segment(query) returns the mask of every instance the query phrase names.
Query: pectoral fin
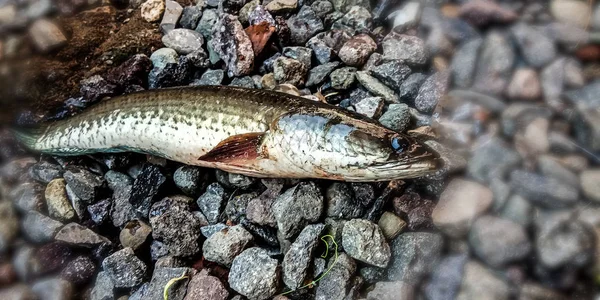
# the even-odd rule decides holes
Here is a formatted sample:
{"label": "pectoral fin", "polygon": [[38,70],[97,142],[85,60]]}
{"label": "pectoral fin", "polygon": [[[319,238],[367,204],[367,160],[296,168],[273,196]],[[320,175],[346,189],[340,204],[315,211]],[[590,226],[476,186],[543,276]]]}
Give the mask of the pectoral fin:
{"label": "pectoral fin", "polygon": [[207,162],[236,163],[242,163],[248,160],[254,160],[260,156],[259,149],[263,138],[265,134],[264,132],[259,132],[255,133],[249,133],[232,136],[222,141],[207,153],[198,159]]}

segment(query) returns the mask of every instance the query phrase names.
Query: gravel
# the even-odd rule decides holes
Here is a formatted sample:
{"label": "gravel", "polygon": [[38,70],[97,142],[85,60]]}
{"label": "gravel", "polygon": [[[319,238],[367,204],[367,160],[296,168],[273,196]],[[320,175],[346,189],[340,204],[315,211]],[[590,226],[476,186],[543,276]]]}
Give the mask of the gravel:
{"label": "gravel", "polygon": [[318,245],[319,237],[324,229],[325,225],[321,224],[313,224],[305,227],[285,254],[282,264],[283,280],[286,286],[292,290],[298,289],[306,280],[313,262],[313,255],[314,251]]}
{"label": "gravel", "polygon": [[225,228],[211,235],[204,243],[202,249],[204,257],[209,261],[216,262],[226,266],[231,266],[233,259],[245,250],[253,240],[253,236],[240,225],[229,227],[230,228]]}
{"label": "gravel", "polygon": [[403,281],[407,283],[412,284],[419,282],[422,278],[431,272],[439,259],[443,245],[443,240],[441,235],[436,233],[416,232],[408,232],[400,235],[390,243],[391,251],[391,259],[387,271],[387,279],[391,281]]}
{"label": "gravel", "polygon": [[346,253],[350,256],[355,259],[378,267],[385,268],[389,262],[391,254],[389,245],[388,245],[381,229],[378,225],[366,220],[358,219],[354,219],[345,223],[342,234],[343,247]]}
{"label": "gravel", "polygon": [[388,60],[400,60],[405,62],[409,65],[422,65],[426,63],[429,58],[429,55],[424,41],[417,37],[413,36],[405,35],[392,32],[385,37],[382,42],[384,58]]}
{"label": "gravel", "polygon": [[514,170],[510,176],[510,186],[518,193],[535,204],[545,207],[552,208],[560,208],[572,206],[578,201],[579,195],[578,188],[565,183],[557,179],[544,176],[521,170]]}
{"label": "gravel", "polygon": [[167,35],[163,36],[162,41],[165,46],[174,49],[177,53],[185,55],[200,50],[204,43],[204,39],[202,35],[194,30],[183,28],[178,28],[170,31]]}
{"label": "gravel", "polygon": [[[31,211],[27,213],[22,224],[22,229],[25,235],[35,243],[42,243],[49,242],[53,240],[55,235],[63,225],[63,223],[50,218],[38,212],[34,211]],[[14,228],[6,225],[10,222],[5,222],[3,226],[4,228],[13,230]]]}
{"label": "gravel", "polygon": [[116,288],[131,288],[141,284],[146,274],[147,266],[136,256],[131,248],[125,248],[114,253],[106,258],[102,263],[102,268],[110,278]]}
{"label": "gravel", "polygon": [[217,183],[213,183],[208,186],[205,193],[200,196],[197,201],[198,207],[206,217],[210,224],[214,224],[218,222],[221,214],[223,213],[224,207],[229,196],[221,185]]}
{"label": "gravel", "polygon": [[277,224],[279,230],[285,238],[290,238],[300,232],[304,227],[310,223],[317,222],[323,213],[323,197],[317,186],[312,182],[302,182],[287,190],[277,198],[272,208]]}
{"label": "gravel", "polygon": [[227,300],[229,296],[229,292],[223,284],[217,277],[209,275],[208,271],[205,269],[198,273],[192,277],[188,284],[188,291],[184,299],[187,300]]}
{"label": "gravel", "polygon": [[229,284],[232,289],[241,294],[251,299],[266,299],[272,297],[277,292],[280,278],[279,273],[280,268],[276,259],[270,258],[266,250],[257,247],[253,247],[246,250],[236,257],[232,263],[229,275]]}
{"label": "gravel", "polygon": [[[252,69],[254,61],[254,53],[251,42],[237,18],[233,15],[223,14],[218,20],[217,24],[208,24],[215,29],[213,37],[210,42],[212,47],[225,63],[227,67],[227,74],[231,77],[246,75],[250,73]],[[205,25],[201,19],[199,27]]]}

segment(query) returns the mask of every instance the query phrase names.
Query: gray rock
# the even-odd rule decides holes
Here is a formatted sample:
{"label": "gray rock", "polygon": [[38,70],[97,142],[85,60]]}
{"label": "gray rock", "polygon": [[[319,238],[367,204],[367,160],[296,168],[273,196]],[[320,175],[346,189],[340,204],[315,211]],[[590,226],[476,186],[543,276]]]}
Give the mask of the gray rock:
{"label": "gray rock", "polygon": [[254,82],[254,81],[250,76],[246,76],[244,77],[237,77],[233,79],[229,85],[230,86],[238,87],[253,88],[255,87]]}
{"label": "gray rock", "polygon": [[352,286],[352,280],[356,271],[356,264],[353,259],[344,253],[340,253],[334,266],[332,266],[334,260],[330,258],[328,268],[328,270],[331,266],[327,276],[323,277],[316,289],[315,300],[340,300],[347,299],[346,296],[349,292]]}
{"label": "gray rock", "polygon": [[291,245],[289,250],[285,254],[282,264],[283,270],[283,281],[289,289],[294,290],[303,285],[308,275],[308,271],[312,265],[313,257],[313,253],[319,242],[319,237],[324,229],[325,225],[321,224],[307,225]]}
{"label": "gray rock", "polygon": [[600,202],[600,187],[597,182],[600,182],[600,169],[591,169],[583,171],[580,175],[579,179],[580,177],[581,186],[583,193],[588,199],[596,202]]}
{"label": "gray rock", "polygon": [[433,211],[432,216],[433,221],[436,227],[446,234],[452,237],[459,238],[464,237],[468,232],[474,220],[491,207],[493,198],[492,190],[478,183],[458,178],[452,180],[441,195],[439,200]]}
{"label": "gray rock", "polygon": [[161,30],[164,34],[168,34],[171,30],[175,29],[176,26],[183,11],[183,7],[177,2],[172,0],[165,0],[165,10],[160,25]]}
{"label": "gray rock", "polygon": [[378,225],[367,220],[358,219],[354,219],[345,223],[342,234],[342,240],[345,252],[353,258],[371,265],[383,268],[387,266],[391,255],[390,248],[385,239],[381,230]]}
{"label": "gray rock", "polygon": [[217,181],[224,186],[228,188],[233,188],[237,189],[246,190],[254,184],[257,180],[254,178],[239,174],[225,172],[220,170],[216,170]]}
{"label": "gray rock", "polygon": [[137,217],[133,205],[129,202],[132,186],[132,179],[128,176],[124,174],[113,171],[110,171],[105,174],[105,178],[107,181],[109,186],[113,191],[112,199],[113,203],[110,209],[110,214],[112,222],[115,227],[121,227],[127,222]]}
{"label": "gray rock", "polygon": [[94,261],[89,257],[84,255],[80,255],[75,258],[69,262],[67,264],[60,274],[62,278],[76,285],[81,285],[86,284],[97,274],[96,269],[96,265]]}
{"label": "gray rock", "polygon": [[214,234],[221,231],[221,230],[230,227],[222,223],[216,223],[218,224],[210,225],[209,225],[201,227],[201,233],[207,238],[211,237]]}
{"label": "gray rock", "polygon": [[278,291],[279,275],[279,268],[277,260],[270,258],[266,250],[257,247],[253,247],[246,250],[234,259],[229,274],[229,284],[232,289],[241,294],[251,299],[266,299],[272,297]]}
{"label": "gray rock", "polygon": [[413,285],[400,281],[396,281],[388,282],[382,281],[375,284],[373,289],[367,293],[367,300],[407,300],[415,298],[415,288]]}
{"label": "gray rock", "polygon": [[201,220],[195,215],[189,211],[186,205],[174,199],[166,198],[153,205],[150,214],[150,224],[152,228],[152,234],[153,238],[163,242],[172,256],[192,256],[200,251],[200,246],[198,242],[200,235]]}
{"label": "gray rock", "polygon": [[593,257],[594,253],[594,234],[589,225],[573,218],[570,213],[566,214],[556,213],[542,219],[538,224],[537,233],[535,243],[537,255],[540,263],[544,266],[553,269],[563,266],[568,266],[574,268],[582,267],[587,265]]}
{"label": "gray rock", "polygon": [[46,203],[50,217],[65,222],[70,220],[75,217],[75,211],[70,203],[66,193],[66,187],[65,180],[61,178],[51,181],[47,186],[45,191],[45,195]]}
{"label": "gray rock", "polygon": [[167,64],[176,64],[178,61],[178,55],[176,51],[170,48],[161,48],[151,53],[150,59],[155,69],[164,69]]}
{"label": "gray rock", "polygon": [[396,32],[391,32],[384,38],[382,43],[384,60],[399,60],[403,61],[409,65],[423,65],[428,61],[429,55],[424,41],[417,37],[395,33]]}
{"label": "gray rock", "polygon": [[235,223],[241,222],[242,218],[245,218],[246,214],[246,209],[250,201],[259,195],[255,192],[251,192],[253,193],[248,193],[235,196],[230,199],[227,204],[225,208],[225,214],[228,220],[230,220]]}
{"label": "gray rock", "polygon": [[284,57],[280,57],[275,60],[273,65],[274,73],[274,77],[276,81],[280,84],[290,84],[296,86],[300,86],[304,85],[307,69],[305,65],[299,61],[294,59]]}
{"label": "gray rock", "polygon": [[50,20],[43,18],[38,19],[29,26],[28,33],[34,45],[39,51],[43,53],[51,51],[63,47],[67,42],[67,38],[63,32],[58,25],[54,22]]}
{"label": "gray rock", "polygon": [[213,48],[227,66],[227,73],[229,77],[235,77],[249,74],[253,70],[254,56],[254,52],[252,47],[252,43],[241,24],[235,16],[227,14],[222,14],[217,24],[214,25],[213,39],[210,42]]}
{"label": "gray rock", "polygon": [[217,69],[219,70],[215,70],[207,69],[202,75],[200,79],[195,80],[195,81],[191,84],[195,86],[210,85],[220,85],[223,81],[225,75],[223,70]]}
{"label": "gray rock", "polygon": [[388,87],[374,77],[370,76],[367,71],[357,71],[355,75],[360,84],[370,92],[378,96],[382,97],[389,103],[398,103],[398,97],[393,90]]}
{"label": "gray rock", "polygon": [[193,276],[188,284],[186,296],[185,296],[184,300],[227,300],[229,296],[228,290],[218,278],[214,276],[210,276],[207,269],[203,269],[201,272]]}
{"label": "gray rock", "polygon": [[477,64],[479,50],[484,41],[480,38],[476,38],[466,42],[460,46],[454,55],[450,66],[451,74],[454,85],[459,88],[469,88],[473,82],[474,78],[474,74]]}
{"label": "gray rock", "polygon": [[525,258],[532,250],[532,246],[528,238],[524,227],[511,221],[491,216],[484,216],[479,218],[473,223],[473,227],[469,235],[469,242],[476,255],[490,266],[499,268],[511,263],[519,261]]}
{"label": "gray rock", "polygon": [[272,211],[272,206],[275,200],[279,195],[281,190],[284,186],[278,186],[280,187],[269,188],[265,191],[258,197],[249,201],[246,210],[246,216],[248,220],[256,224],[266,226],[276,227],[277,223]]}
{"label": "gray rock", "polygon": [[409,104],[413,104],[415,99],[418,95],[420,88],[423,83],[428,77],[421,73],[413,73],[405,79],[400,86],[399,91],[399,97],[402,102]]}
{"label": "gray rock", "polygon": [[197,167],[191,166],[182,166],[175,171],[173,175],[173,180],[177,187],[182,190],[185,194],[193,196],[198,195],[201,191],[204,185],[202,181],[206,179],[205,172],[203,169]]}
{"label": "gray rock", "polygon": [[330,75],[331,83],[332,88],[339,90],[344,90],[348,89],[353,85],[356,80],[355,76],[357,69],[353,67],[343,67],[333,71]]}
{"label": "gray rock", "polygon": [[540,155],[537,160],[538,170],[544,175],[549,177],[553,177],[560,180],[565,183],[574,186],[579,186],[579,179],[575,173],[565,167],[559,162],[559,158],[548,155]]}
{"label": "gray rock", "polygon": [[391,246],[392,258],[388,266],[387,275],[389,281],[403,281],[410,284],[417,284],[426,275],[432,271],[440,256],[443,245],[443,240],[441,235],[436,233],[416,232],[408,232],[400,235],[391,242]]}
{"label": "gray rock", "polygon": [[212,183],[207,187],[206,192],[199,197],[197,201],[198,206],[207,219],[210,224],[214,224],[218,222],[221,214],[222,214],[227,200],[229,196],[221,185],[217,183]]}
{"label": "gray rock", "polygon": [[394,103],[388,106],[388,108],[383,115],[379,118],[379,122],[384,126],[395,131],[399,132],[403,132],[407,129],[410,122],[410,114],[408,105],[402,103],[398,104]]}
{"label": "gray rock", "polygon": [[325,80],[340,64],[339,62],[330,62],[317,66],[310,70],[306,84],[307,87],[317,86],[323,83]]}
{"label": "gray rock", "polygon": [[373,26],[372,16],[369,10],[364,7],[358,6],[352,6],[347,13],[343,15],[343,17],[339,19],[332,24],[332,29],[337,29],[346,30],[353,34],[360,33],[369,33]]}
{"label": "gray rock", "polygon": [[508,146],[505,142],[498,138],[493,138],[479,142],[481,146],[477,147],[467,165],[467,174],[480,182],[488,182],[495,178],[502,178],[511,170],[518,166],[521,161],[520,155],[514,150]]}
{"label": "gray rock", "polygon": [[390,212],[385,211],[381,216],[378,222],[378,224],[381,229],[383,234],[387,240],[392,240],[396,238],[404,229],[408,224],[401,218],[395,214]]}
{"label": "gray rock", "polygon": [[[248,26],[249,22],[249,17],[258,6],[262,6],[259,4],[261,4],[259,0],[254,0],[246,3],[240,10],[238,16],[238,18],[240,22],[243,26]],[[271,23],[269,24],[273,24],[275,23]],[[249,25],[253,25],[255,24],[251,24]]]}
{"label": "gray rock", "polygon": [[393,31],[400,32],[404,32],[408,29],[412,28],[419,23],[422,7],[421,3],[416,1],[412,1],[405,4],[398,10],[392,12],[388,18],[391,18],[393,15]]}
{"label": "gray rock", "polygon": [[147,266],[138,258],[135,255],[131,248],[125,248],[105,258],[102,265],[104,271],[111,279],[115,287],[120,288],[131,288],[141,284],[146,274]]}
{"label": "gray rock", "polygon": [[389,60],[391,61],[386,61],[378,65],[376,65],[369,70],[371,75],[378,79],[385,84],[390,87],[397,91],[401,91],[401,87],[405,79],[411,74],[412,70],[405,64],[399,60]]}
{"label": "gray rock", "polygon": [[367,97],[357,102],[352,106],[357,113],[364,115],[370,118],[378,118],[381,114],[385,103],[382,97]]}
{"label": "gray rock", "polygon": [[420,112],[429,113],[433,112],[437,105],[441,99],[446,93],[449,77],[449,73],[445,71],[441,71],[434,74],[427,78],[422,84],[420,88],[417,96],[414,101],[416,107]]}
{"label": "gray rock", "polygon": [[137,213],[144,217],[148,216],[150,208],[155,200],[154,199],[163,183],[166,181],[166,177],[162,173],[159,167],[153,164],[145,163],[142,168],[139,174],[135,179],[132,186],[129,201]]}
{"label": "gray rock", "polygon": [[514,191],[518,193],[535,204],[538,205],[549,208],[560,208],[573,206],[578,201],[579,193],[578,188],[565,183],[557,179],[544,176],[521,170],[516,170],[511,173],[510,180],[510,184]]}
{"label": "gray rock", "polygon": [[[163,298],[178,300],[182,300],[184,299],[190,278],[194,272],[192,268],[178,267],[161,267],[159,268],[155,268],[150,282],[145,289],[141,290],[141,299],[165,299]],[[185,276],[175,283],[168,288],[165,298],[165,288],[173,278],[177,278],[183,276]]]}
{"label": "gray rock", "polygon": [[70,245],[75,246],[86,248],[90,248],[95,247],[102,244],[112,244],[109,240],[104,237],[97,234],[91,230],[87,228],[76,223],[69,223],[61,228],[55,235],[55,240],[63,242]]}
{"label": "gray rock", "polygon": [[[0,253],[3,253],[10,249],[12,242],[18,237],[19,231],[19,221],[17,213],[12,206],[10,202],[6,201],[2,201],[0,204]],[[54,229],[48,228],[48,232]]]}
{"label": "gray rock", "polygon": [[360,276],[364,278],[366,282],[370,284],[374,284],[380,281],[380,280],[383,276],[385,272],[385,269],[380,268],[371,266],[362,267],[359,271]]}
{"label": "gray rock", "polygon": [[311,61],[313,52],[312,49],[304,47],[294,46],[292,47],[284,47],[282,51],[283,56],[294,59],[304,64],[307,70],[311,69]]}
{"label": "gray rock", "polygon": [[297,14],[292,16],[287,20],[287,24],[290,30],[290,35],[292,45],[303,45],[312,37],[317,33],[324,30],[324,26],[321,20],[312,9],[309,5],[304,5]]}
{"label": "gray rock", "polygon": [[361,203],[357,202],[353,194],[353,191],[348,184],[340,182],[335,182],[329,186],[326,191],[326,202],[327,200],[326,215],[329,217],[333,217],[347,219],[357,218],[363,215],[365,210]]}
{"label": "gray rock", "polygon": [[47,278],[38,281],[34,283],[31,289],[38,297],[37,299],[44,300],[62,300],[71,299],[75,293],[75,289],[72,283],[66,280],[59,278]]}
{"label": "gray rock", "polygon": [[201,17],[195,30],[201,34],[208,40],[212,39],[212,33],[219,19],[218,15],[217,10],[213,9],[205,9]]}
{"label": "gray rock", "polygon": [[197,26],[202,15],[202,10],[200,7],[196,6],[187,6],[183,8],[181,19],[180,18],[179,23],[183,28],[188,29],[194,30]]}
{"label": "gray rock", "polygon": [[510,299],[510,288],[506,282],[499,278],[488,269],[486,267],[475,261],[470,261],[465,264],[463,278],[459,293],[456,297],[458,299],[481,299],[485,298],[502,300],[506,300]]}
{"label": "gray rock", "polygon": [[333,60],[337,56],[334,50],[323,41],[324,33],[321,33],[311,38],[306,44],[306,46],[311,48],[318,62],[322,64],[327,63]]}
{"label": "gray rock", "polygon": [[529,300],[540,299],[555,300],[559,300],[567,298],[562,294],[557,291],[532,282],[528,282],[521,285],[519,295],[520,299]]}
{"label": "gray rock", "polygon": [[316,0],[318,1],[314,1],[311,5],[311,7],[315,13],[319,18],[323,18],[328,14],[334,11],[333,5],[330,1],[324,0]]}
{"label": "gray rock", "polygon": [[35,211],[29,211],[25,217],[22,227],[23,233],[32,241],[36,243],[42,243],[49,242],[53,240],[55,235],[58,231],[63,225],[61,222],[52,219],[42,214]]}
{"label": "gray rock", "polygon": [[521,23],[511,28],[511,31],[526,61],[532,66],[536,68],[542,67],[551,62],[555,58],[557,51],[553,40],[541,31],[525,23]]}
{"label": "gray rock", "polygon": [[204,39],[202,35],[194,30],[182,28],[178,28],[170,31],[165,35],[163,36],[162,41],[165,46],[173,49],[180,54],[188,54],[202,49],[202,45],[204,44]]}
{"label": "gray rock", "polygon": [[46,161],[40,161],[29,168],[28,172],[32,179],[36,180],[36,181],[44,183],[48,183],[54,179],[59,178],[63,176],[64,170],[58,165],[50,163]]}
{"label": "gray rock", "polygon": [[424,293],[427,299],[455,299],[455,297],[459,291],[463,275],[464,266],[468,259],[468,255],[464,254],[454,254],[442,258],[437,266],[432,272],[430,278],[426,284],[424,289]]}
{"label": "gray rock", "polygon": [[510,220],[516,223],[526,227],[531,223],[533,212],[533,207],[531,203],[526,199],[519,195],[515,194],[508,198],[504,206],[500,212],[500,216],[505,219]]}
{"label": "gray rock", "polygon": [[359,6],[365,8],[369,11],[371,9],[369,1],[361,0],[333,0],[332,3],[336,11],[346,12],[349,11],[351,7],[355,6]]}
{"label": "gray rock", "polygon": [[261,5],[257,5],[250,13],[248,17],[248,22],[249,20],[250,25],[256,25],[264,21],[274,26],[276,25],[276,21],[275,20],[267,10]]}
{"label": "gray rock", "polygon": [[339,58],[346,64],[350,66],[359,67],[365,64],[372,53],[377,49],[377,45],[373,39],[367,34],[360,34],[353,37],[343,44],[341,48],[338,53]]}
{"label": "gray rock", "polygon": [[101,271],[97,276],[92,288],[90,296],[90,300],[107,300],[114,299],[114,285],[110,276],[105,272]]}
{"label": "gray rock", "polygon": [[169,250],[164,243],[161,242],[157,240],[153,240],[150,247],[150,252],[152,260],[155,261],[159,259],[168,255],[169,255]]}
{"label": "gray rock", "polygon": [[511,46],[511,44],[503,34],[495,31],[493,31],[488,34],[481,47],[479,59],[477,65],[473,86],[474,89],[483,93],[499,95],[503,92],[509,81],[515,59],[515,54],[514,50]]}
{"label": "gray rock", "polygon": [[231,266],[234,259],[237,256],[253,241],[253,236],[240,225],[239,225],[223,229],[222,230],[213,234],[205,241],[202,249],[204,257],[208,260],[219,263],[226,266]]}
{"label": "gray rock", "polygon": [[307,225],[319,220],[323,212],[323,198],[317,186],[312,182],[302,182],[291,188],[286,191],[278,197],[272,207],[273,213],[277,221],[278,228],[285,238],[291,238]]}
{"label": "gray rock", "polygon": [[39,211],[45,204],[44,193],[44,186],[40,184],[31,182],[27,182],[16,185],[7,195],[16,208],[22,212],[27,212],[31,210]]}

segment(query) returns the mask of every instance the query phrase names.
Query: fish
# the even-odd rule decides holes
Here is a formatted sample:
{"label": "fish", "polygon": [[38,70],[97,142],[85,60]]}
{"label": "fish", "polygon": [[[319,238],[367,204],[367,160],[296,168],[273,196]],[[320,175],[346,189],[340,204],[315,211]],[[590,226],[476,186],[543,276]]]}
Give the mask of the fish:
{"label": "fish", "polygon": [[354,112],[336,106],[275,91],[223,86],[200,86],[166,88],[131,93],[104,100],[69,118],[43,124],[34,128],[14,130],[16,136],[29,150],[60,156],[85,155],[99,153],[135,152],[154,155],[185,164],[220,169],[228,172],[263,178],[304,178],[325,179],[354,182],[369,182],[416,178],[432,173],[441,166],[440,155],[423,143],[410,135],[390,130],[374,120]]}

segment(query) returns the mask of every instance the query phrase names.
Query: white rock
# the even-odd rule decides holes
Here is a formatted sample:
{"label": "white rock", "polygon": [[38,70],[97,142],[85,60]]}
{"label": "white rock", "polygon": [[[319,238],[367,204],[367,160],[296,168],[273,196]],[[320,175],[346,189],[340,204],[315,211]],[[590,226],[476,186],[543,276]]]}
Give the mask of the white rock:
{"label": "white rock", "polygon": [[141,14],[145,21],[150,22],[155,22],[161,19],[166,7],[165,0],[149,0],[141,5]]}

